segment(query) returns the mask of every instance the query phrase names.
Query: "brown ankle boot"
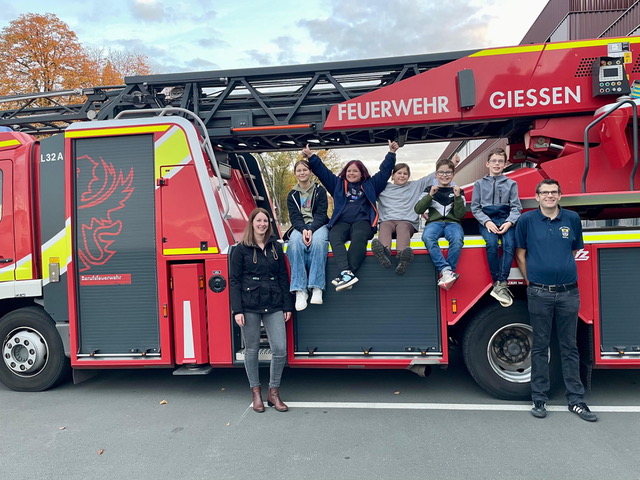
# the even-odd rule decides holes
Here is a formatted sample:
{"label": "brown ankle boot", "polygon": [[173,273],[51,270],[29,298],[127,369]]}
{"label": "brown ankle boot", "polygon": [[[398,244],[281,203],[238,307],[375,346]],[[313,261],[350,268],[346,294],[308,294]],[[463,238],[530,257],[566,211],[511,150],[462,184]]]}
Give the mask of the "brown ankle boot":
{"label": "brown ankle boot", "polygon": [[261,393],[261,387],[259,386],[257,387],[252,387],[253,397],[253,403],[252,407],[255,412],[261,413],[265,411],[265,409],[262,398]]}
{"label": "brown ankle boot", "polygon": [[280,399],[279,392],[279,388],[269,388],[268,394],[267,401],[268,406],[273,407],[279,412],[284,412],[288,411],[288,406]]}

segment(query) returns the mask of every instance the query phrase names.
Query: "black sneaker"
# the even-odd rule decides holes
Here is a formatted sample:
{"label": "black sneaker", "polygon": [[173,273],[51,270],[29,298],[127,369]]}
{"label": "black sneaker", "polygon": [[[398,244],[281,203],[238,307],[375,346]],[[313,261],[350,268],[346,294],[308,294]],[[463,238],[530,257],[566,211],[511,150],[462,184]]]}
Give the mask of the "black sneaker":
{"label": "black sneaker", "polygon": [[542,401],[538,400],[533,402],[533,408],[531,409],[531,413],[534,417],[539,418],[545,418],[547,414],[545,401]]}
{"label": "black sneaker", "polygon": [[341,291],[347,289],[349,289],[360,280],[349,270],[342,273],[342,277],[340,281],[336,286],[336,291]]}
{"label": "black sneaker", "polygon": [[372,240],[371,245],[371,249],[375,257],[385,269],[390,269],[392,265],[390,259],[387,254],[386,250],[382,243],[376,238]]}
{"label": "black sneaker", "polygon": [[395,271],[396,275],[404,275],[409,265],[413,259],[413,253],[412,249],[409,245],[397,254],[398,260],[398,264]]}
{"label": "black sneaker", "polygon": [[568,410],[573,413],[577,414],[580,418],[586,421],[593,422],[597,421],[597,417],[588,407],[585,402],[579,402],[581,403],[570,405],[568,406]]}

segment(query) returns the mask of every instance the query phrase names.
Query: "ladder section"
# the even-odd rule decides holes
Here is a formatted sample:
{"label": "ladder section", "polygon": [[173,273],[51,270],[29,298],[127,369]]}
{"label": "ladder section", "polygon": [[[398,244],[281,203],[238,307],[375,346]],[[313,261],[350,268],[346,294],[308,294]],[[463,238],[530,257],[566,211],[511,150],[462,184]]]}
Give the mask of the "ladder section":
{"label": "ladder section", "polygon": [[239,152],[272,151],[299,148],[309,141],[319,148],[326,148],[386,143],[389,136],[396,137],[395,130],[391,133],[321,131],[329,111],[334,105],[392,84],[472,54],[475,50],[368,60],[335,62],[315,64],[127,77],[125,86],[100,87],[64,92],[67,101],[57,101],[58,92],[45,92],[36,99],[18,96],[0,98],[8,109],[0,111],[0,124],[31,134],[62,132],[73,121],[113,119],[124,110],[140,110],[152,108],[177,107],[192,111],[202,119],[214,144],[221,150]]}

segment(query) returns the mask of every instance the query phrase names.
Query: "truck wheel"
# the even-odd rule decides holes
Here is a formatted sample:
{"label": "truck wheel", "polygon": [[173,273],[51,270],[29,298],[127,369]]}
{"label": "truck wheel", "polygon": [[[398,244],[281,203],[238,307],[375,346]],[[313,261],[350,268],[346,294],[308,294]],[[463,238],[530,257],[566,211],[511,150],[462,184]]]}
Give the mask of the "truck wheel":
{"label": "truck wheel", "polygon": [[[526,302],[515,301],[512,306],[506,308],[496,305],[485,310],[472,320],[465,332],[463,342],[463,354],[466,367],[478,385],[496,397],[507,400],[522,400],[530,398],[531,356],[532,334]],[[552,386],[557,382],[558,376],[559,356],[556,348],[552,345],[550,356],[550,373]]]}
{"label": "truck wheel", "polygon": [[69,362],[65,356],[62,341],[50,317],[41,309],[37,307],[26,307],[6,314],[0,321],[0,335],[2,360],[0,364],[0,381],[9,388],[16,391],[27,391],[31,392],[47,390],[65,378],[69,370]]}

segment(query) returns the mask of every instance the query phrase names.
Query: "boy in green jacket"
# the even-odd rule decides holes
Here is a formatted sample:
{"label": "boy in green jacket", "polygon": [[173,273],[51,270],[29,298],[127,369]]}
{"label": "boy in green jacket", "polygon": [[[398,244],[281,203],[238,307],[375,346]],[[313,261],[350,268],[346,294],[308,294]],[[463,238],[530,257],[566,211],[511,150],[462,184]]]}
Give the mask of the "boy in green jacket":
{"label": "boy in green jacket", "polygon": [[[455,170],[455,165],[450,159],[441,159],[436,164],[436,177],[438,184],[432,186],[429,192],[414,207],[415,213],[422,214],[428,209],[427,223],[423,232],[422,239],[429,252],[433,262],[440,274],[438,285],[445,290],[449,290],[460,276],[455,271],[464,241],[464,233],[460,223],[466,212],[466,203],[463,190],[457,185],[451,186]],[[438,239],[444,235],[449,244],[447,259],[445,258],[438,244]]]}

